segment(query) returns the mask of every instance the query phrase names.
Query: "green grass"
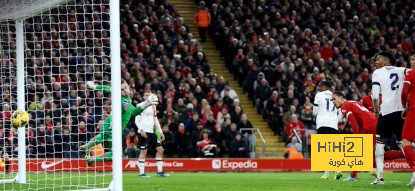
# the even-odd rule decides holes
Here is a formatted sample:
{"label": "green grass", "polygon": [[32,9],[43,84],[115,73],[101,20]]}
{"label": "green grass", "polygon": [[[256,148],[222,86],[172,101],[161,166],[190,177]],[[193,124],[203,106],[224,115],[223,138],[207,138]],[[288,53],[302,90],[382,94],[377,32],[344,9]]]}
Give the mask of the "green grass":
{"label": "green grass", "polygon": [[[283,190],[293,190],[306,191],[313,190],[317,191],[326,190],[357,191],[362,190],[413,190],[406,186],[411,177],[411,173],[385,173],[385,185],[369,185],[375,179],[367,173],[360,173],[358,182],[349,182],[335,181],[331,179],[335,175],[331,174],[330,180],[320,180],[321,173],[306,172],[248,173],[235,173],[227,172],[225,173],[171,173],[172,177],[164,178],[157,177],[155,173],[147,173],[153,177],[145,179],[139,179],[137,173],[124,173],[123,179],[124,181],[124,191],[138,191],[136,190],[149,191],[155,190],[164,191],[215,191],[219,190],[256,191]],[[27,174],[30,181],[30,185],[6,184],[0,186],[0,190],[12,190],[13,187],[16,190],[21,190],[28,189],[29,185],[31,190],[36,188],[34,182],[34,178],[40,179],[39,183],[39,188],[46,185],[49,187],[43,190],[60,190],[75,189],[75,187],[61,186],[68,185],[71,181],[73,186],[79,183],[85,187],[87,184],[87,179],[90,184],[94,183],[95,177],[85,178],[86,174],[72,174],[69,178],[69,173],[52,173],[46,174],[43,173],[39,174]],[[97,179],[102,183],[103,179],[107,184],[111,179],[111,175],[104,176],[100,173]],[[348,173],[344,173],[344,178],[348,176]],[[51,182],[55,176],[55,183]],[[46,177],[49,181],[44,181]]]}

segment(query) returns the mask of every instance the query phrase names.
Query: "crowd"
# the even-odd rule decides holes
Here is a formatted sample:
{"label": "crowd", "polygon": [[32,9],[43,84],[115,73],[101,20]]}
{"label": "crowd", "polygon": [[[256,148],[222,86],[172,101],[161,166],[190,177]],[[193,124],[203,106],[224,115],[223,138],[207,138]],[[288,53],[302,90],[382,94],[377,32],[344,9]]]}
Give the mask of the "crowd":
{"label": "crowd", "polygon": [[288,144],[292,135],[292,129],[296,129],[300,132],[308,131],[312,132],[315,128],[315,120],[312,114],[312,103],[317,84],[321,81],[327,79],[334,83],[336,91],[343,91],[349,100],[357,100],[370,93],[371,85],[371,75],[375,68],[372,58],[378,51],[389,51],[396,57],[398,66],[408,67],[410,54],[415,44],[415,15],[414,4],[409,0],[396,1],[380,0],[333,1],[329,0],[312,1],[300,0],[260,0],[256,1],[234,0],[209,0],[205,2],[210,9],[212,20],[209,30],[227,66],[252,100],[258,112],[262,114],[275,134],[283,135]]}
{"label": "crowd", "polygon": [[[253,102],[258,112],[262,114],[274,132],[284,136],[289,143],[294,129],[315,130],[315,123],[311,105],[317,84],[324,79],[332,80],[337,91],[343,91],[350,100],[358,100],[370,92],[372,73],[375,67],[371,59],[379,51],[389,51],[396,57],[398,66],[408,67],[408,54],[412,52],[415,41],[415,14],[414,5],[410,0],[392,1],[385,0],[351,1],[261,0],[255,1],[233,0],[209,0],[204,3],[209,8],[211,19],[209,31],[228,67]],[[224,152],[232,156],[247,156],[248,150],[252,149],[248,143],[249,131],[240,135],[239,128],[253,127],[244,115],[235,93],[222,77],[217,76],[209,66],[200,42],[189,32],[189,28],[180,15],[176,7],[166,1],[147,1],[121,0],[121,63],[122,76],[133,89],[132,97],[134,105],[141,102],[143,92],[148,89],[158,95],[160,103],[156,108],[167,140],[163,143],[168,156],[205,156],[213,153],[223,157]],[[99,132],[103,121],[110,113],[110,98],[101,92],[86,91],[84,81],[92,80],[99,84],[110,84],[110,55],[108,0],[91,0],[95,3],[81,5],[85,1],[78,0],[73,4],[59,8],[27,20],[25,26],[26,87],[28,104],[31,119],[27,132],[28,156],[33,157],[79,157],[78,147]],[[11,111],[16,108],[16,79],[1,77],[1,84],[1,145],[6,145],[11,155],[15,150],[16,130],[10,127]],[[137,157],[137,129],[132,121],[123,136],[126,157]],[[5,66],[15,65],[15,53],[2,51],[1,76],[15,76],[15,70]],[[5,31],[15,29],[2,27],[2,50],[12,49],[15,36]]]}
{"label": "crowd", "polygon": [[[182,157],[215,156],[247,157],[254,143],[248,141],[252,131],[239,132],[239,128],[253,128],[243,111],[236,94],[222,77],[216,75],[209,65],[199,41],[195,39],[175,6],[166,1],[147,1],[121,0],[121,63],[122,78],[126,80],[132,89],[131,97],[135,105],[141,102],[143,94],[146,90],[150,90],[158,96],[157,116],[161,123],[166,139],[163,144],[167,156]],[[109,15],[108,0],[98,0],[82,5],[86,1],[78,0],[72,4],[67,5],[27,20],[25,25],[26,83],[26,98],[28,102],[27,108],[31,117],[27,131],[27,153],[29,157],[82,157],[78,147],[100,132],[103,120],[111,114],[111,98],[102,92],[86,90],[85,81],[93,81],[97,84],[110,85],[111,69],[109,31]],[[10,126],[10,112],[16,108],[16,79],[1,77],[1,103],[3,110],[1,117],[1,147],[13,157],[17,152],[17,134],[15,129]],[[137,128],[133,119],[123,133],[123,147],[125,157],[138,157],[140,152],[138,148]],[[15,64],[15,55],[2,52],[3,64]],[[12,42],[15,37],[13,33],[1,33],[4,40],[3,49]],[[4,71],[7,76],[14,76],[16,70]],[[14,30],[8,27],[4,30]]]}

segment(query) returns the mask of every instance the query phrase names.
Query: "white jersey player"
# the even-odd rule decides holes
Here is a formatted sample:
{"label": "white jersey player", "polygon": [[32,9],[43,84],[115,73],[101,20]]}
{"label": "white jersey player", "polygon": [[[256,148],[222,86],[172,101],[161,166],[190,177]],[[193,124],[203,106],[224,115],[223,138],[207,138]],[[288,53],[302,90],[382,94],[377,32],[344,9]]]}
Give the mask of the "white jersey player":
{"label": "white jersey player", "polygon": [[320,90],[321,91],[316,94],[313,104],[314,105],[313,109],[313,113],[316,117],[316,126],[318,134],[337,134],[338,132],[337,108],[336,108],[331,100],[332,98],[332,92],[330,91],[331,85],[331,83],[327,81],[322,81],[319,85]]}
{"label": "white jersey player", "polygon": [[[388,52],[381,52],[376,56],[375,64],[377,68],[372,75],[372,93],[374,112],[375,115],[378,119],[376,134],[377,141],[375,153],[378,175],[376,180],[371,184],[384,184],[383,174],[384,160],[384,148],[386,139],[394,135],[399,146],[400,146],[401,137],[404,121],[401,116],[403,109],[401,102],[401,94],[406,73],[408,72],[408,69],[401,67],[396,67],[394,66],[396,62],[394,56]],[[382,104],[379,106],[379,95],[382,94]]]}
{"label": "white jersey player", "polygon": [[[136,124],[138,128],[139,134],[139,144],[141,152],[139,158],[139,178],[146,178],[151,177],[145,174],[145,160],[147,153],[147,149],[156,149],[157,153],[156,154],[157,176],[162,177],[166,177],[171,175],[164,173],[162,169],[163,165],[162,159],[164,151],[161,145],[161,141],[165,138],[156,115],[157,113],[155,106],[151,107],[147,107],[140,115],[136,117]],[[151,94],[150,91],[146,91],[143,97],[146,101]],[[160,133],[160,137],[157,137],[156,133]]]}
{"label": "white jersey player", "polygon": [[[332,93],[330,90],[332,86],[332,83],[328,81],[323,81],[318,84],[319,92],[315,96],[313,104],[313,113],[316,118],[316,122],[317,134],[339,134],[338,128],[338,124],[337,109],[332,101],[331,102],[332,97]],[[329,171],[325,171],[321,179],[329,179]],[[342,177],[342,172],[336,172],[334,179],[337,180]]]}

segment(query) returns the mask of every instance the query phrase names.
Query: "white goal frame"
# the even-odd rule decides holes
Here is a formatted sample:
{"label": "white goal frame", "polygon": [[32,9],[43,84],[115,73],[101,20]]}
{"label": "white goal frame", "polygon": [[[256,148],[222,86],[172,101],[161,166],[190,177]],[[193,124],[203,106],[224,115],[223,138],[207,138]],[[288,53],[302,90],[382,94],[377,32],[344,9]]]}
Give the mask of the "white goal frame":
{"label": "white goal frame", "polygon": [[[121,78],[120,31],[120,5],[119,0],[110,0],[109,4],[110,10],[110,38],[111,44],[110,48],[111,70],[111,107],[113,120],[112,121],[112,143],[113,159],[112,170],[113,178],[108,188],[86,189],[84,190],[105,191],[123,191],[122,166],[122,137],[121,122],[122,118],[121,113],[121,90],[120,86],[121,82]],[[9,18],[5,18],[0,16],[0,20],[6,19],[15,21],[16,25],[16,48],[17,76],[17,101],[18,109],[25,109],[25,77],[24,70],[19,69],[24,67],[24,62],[25,58],[24,53],[24,18],[22,16],[11,13]],[[18,128],[18,173],[14,179],[6,179],[0,180],[0,184],[13,183],[26,184],[26,176],[25,133],[25,128]],[[63,0],[45,0],[44,2],[50,6],[56,6]],[[34,13],[42,12],[42,10],[29,10],[29,12]],[[8,10],[12,12],[15,10]]]}

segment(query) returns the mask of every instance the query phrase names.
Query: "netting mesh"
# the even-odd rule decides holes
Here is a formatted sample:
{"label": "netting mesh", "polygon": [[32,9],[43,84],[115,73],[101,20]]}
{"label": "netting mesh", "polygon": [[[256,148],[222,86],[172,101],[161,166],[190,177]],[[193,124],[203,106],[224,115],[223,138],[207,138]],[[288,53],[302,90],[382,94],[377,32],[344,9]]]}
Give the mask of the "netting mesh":
{"label": "netting mesh", "polygon": [[[82,154],[79,150],[79,146],[84,144],[93,137],[100,132],[102,122],[110,113],[110,97],[100,92],[94,92],[86,90],[85,81],[94,80],[96,84],[103,84],[110,85],[110,81],[109,0],[95,0],[85,1],[81,0],[27,1],[22,1],[20,6],[17,2],[5,1],[0,1],[0,55],[0,107],[2,108],[0,116],[0,142],[1,158],[5,165],[1,170],[0,180],[14,178],[18,170],[17,153],[17,131],[12,127],[10,122],[11,112],[17,108],[17,87],[16,70],[25,70],[26,111],[32,116],[26,131],[27,185],[21,185],[17,183],[7,184],[0,184],[0,189],[7,190],[65,190],[99,188],[107,187],[112,179],[110,171],[112,164],[98,164],[88,168]],[[12,20],[17,18],[24,18],[24,40],[25,68],[16,68],[16,23]],[[24,7],[30,7],[22,13]]]}

